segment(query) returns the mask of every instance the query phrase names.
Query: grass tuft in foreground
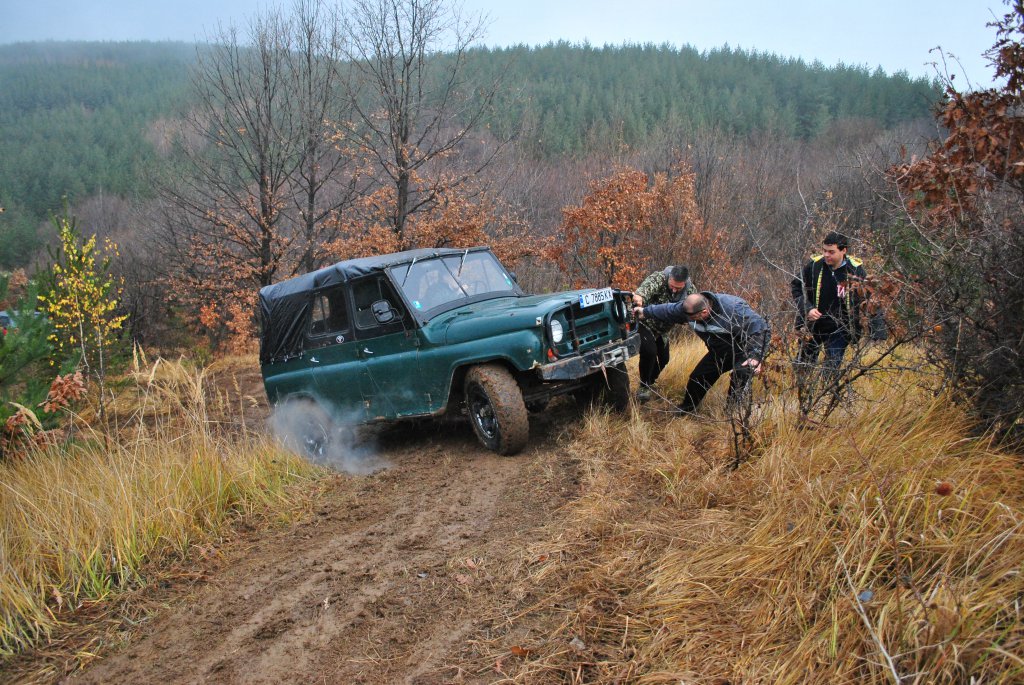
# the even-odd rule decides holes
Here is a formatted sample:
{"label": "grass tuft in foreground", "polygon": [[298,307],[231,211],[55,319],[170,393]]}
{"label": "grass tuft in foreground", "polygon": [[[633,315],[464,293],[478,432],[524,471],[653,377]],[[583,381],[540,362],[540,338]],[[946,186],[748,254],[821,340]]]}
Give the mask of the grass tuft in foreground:
{"label": "grass tuft in foreground", "polygon": [[[1024,476],[1019,457],[999,452],[986,439],[971,437],[965,417],[945,400],[918,389],[919,380],[906,371],[899,379],[883,375],[858,384],[858,399],[813,429],[798,429],[791,401],[761,397],[755,454],[737,470],[731,470],[730,427],[724,419],[722,392],[711,394],[702,419],[670,418],[645,409],[628,419],[592,414],[572,443],[588,474],[584,494],[551,529],[549,538],[529,551],[528,575],[517,595],[535,599],[519,620],[547,636],[533,644],[500,646],[525,659],[500,658],[504,673],[515,682],[663,683],[702,682],[842,683],[1017,682],[1024,680],[1024,636],[1020,600],[1024,593]],[[669,394],[682,388],[667,384]]]}
{"label": "grass tuft in foreground", "polygon": [[78,438],[64,446],[33,452],[17,462],[0,465],[0,656],[10,656],[49,634],[67,612],[146,582],[141,574],[150,564],[188,556],[192,547],[215,536],[232,516],[261,509],[287,510],[286,485],[313,475],[309,464],[281,450],[267,437],[229,429],[210,420],[204,392],[204,374],[181,363],[159,361],[149,369],[137,369],[134,390],[124,392],[113,405],[132,410],[116,435],[103,436],[78,427]]}

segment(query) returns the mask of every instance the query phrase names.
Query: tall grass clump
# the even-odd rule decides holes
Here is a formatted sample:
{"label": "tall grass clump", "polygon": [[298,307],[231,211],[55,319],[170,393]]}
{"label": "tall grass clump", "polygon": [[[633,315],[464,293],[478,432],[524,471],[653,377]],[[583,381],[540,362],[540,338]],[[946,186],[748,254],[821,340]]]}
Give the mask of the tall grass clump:
{"label": "tall grass clump", "polygon": [[710,397],[702,419],[665,417],[642,410],[627,420],[594,413],[573,440],[587,473],[585,492],[543,542],[531,551],[521,595],[534,598],[520,620],[545,625],[546,638],[512,651],[527,658],[502,661],[510,680],[518,682],[658,683],[703,682],[839,683],[1024,682],[1024,633],[1020,602],[1024,592],[1024,475],[1019,456],[1003,453],[986,438],[973,437],[965,415],[945,398],[923,390],[914,371],[884,373],[858,382],[856,400],[813,429],[800,426],[786,387],[775,397],[762,396],[753,454],[737,469],[731,468],[730,430],[719,397]]}
{"label": "tall grass clump", "polygon": [[188,557],[192,546],[217,534],[233,515],[287,504],[286,485],[311,475],[311,468],[303,461],[279,449],[269,438],[251,432],[226,430],[210,419],[202,371],[190,370],[185,364],[159,361],[150,368],[136,368],[136,382],[110,405],[113,412],[131,410],[115,435],[97,435],[79,424],[74,441],[30,452],[20,459],[0,466],[0,656],[10,656],[51,633],[65,612],[108,597],[112,592],[145,584],[144,572],[160,562]]}

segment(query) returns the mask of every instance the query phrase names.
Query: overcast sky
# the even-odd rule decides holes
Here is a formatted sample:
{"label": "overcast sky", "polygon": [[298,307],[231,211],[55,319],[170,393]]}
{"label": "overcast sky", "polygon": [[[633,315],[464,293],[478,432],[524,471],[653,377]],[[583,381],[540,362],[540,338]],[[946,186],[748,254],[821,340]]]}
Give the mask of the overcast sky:
{"label": "overcast sky", "polygon": [[[951,63],[960,88],[966,78],[985,87],[991,83],[991,71],[981,54],[995,42],[995,31],[985,25],[1009,9],[998,0],[633,0],[463,0],[465,10],[488,14],[490,22],[485,41],[487,45],[540,44],[559,39],[600,45],[628,42],[668,43],[678,46],[689,44],[703,51],[724,45],[835,64],[881,67],[889,74],[903,69],[913,76],[934,76],[938,53],[929,51],[937,46],[959,58],[963,68]],[[215,31],[218,22],[242,25],[258,8],[290,6],[290,2],[237,0],[0,0],[0,43],[40,40],[202,40]]]}

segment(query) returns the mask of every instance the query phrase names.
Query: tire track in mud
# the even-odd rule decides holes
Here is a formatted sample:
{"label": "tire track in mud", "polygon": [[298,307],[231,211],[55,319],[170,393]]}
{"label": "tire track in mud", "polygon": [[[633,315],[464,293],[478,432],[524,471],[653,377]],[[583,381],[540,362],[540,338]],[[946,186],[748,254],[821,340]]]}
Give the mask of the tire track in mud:
{"label": "tire track in mud", "polygon": [[550,414],[535,418],[529,447],[517,457],[499,457],[479,446],[467,425],[436,427],[430,436],[406,428],[383,436],[380,454],[392,467],[369,476],[334,476],[312,520],[285,530],[272,531],[262,538],[235,541],[224,548],[220,568],[208,574],[206,581],[154,617],[129,644],[67,680],[72,683],[149,682],[174,683],[432,683],[449,682],[461,670],[457,660],[501,581],[490,574],[554,509],[575,494],[575,461],[557,449],[553,436],[564,422]]}

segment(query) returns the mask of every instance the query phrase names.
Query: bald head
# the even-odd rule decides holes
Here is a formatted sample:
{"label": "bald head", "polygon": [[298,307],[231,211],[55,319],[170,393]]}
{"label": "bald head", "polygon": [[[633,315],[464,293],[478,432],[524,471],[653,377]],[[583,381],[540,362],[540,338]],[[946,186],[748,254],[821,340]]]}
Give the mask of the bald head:
{"label": "bald head", "polygon": [[708,303],[706,298],[700,293],[688,295],[683,302],[683,310],[688,315],[694,315],[708,309]]}

